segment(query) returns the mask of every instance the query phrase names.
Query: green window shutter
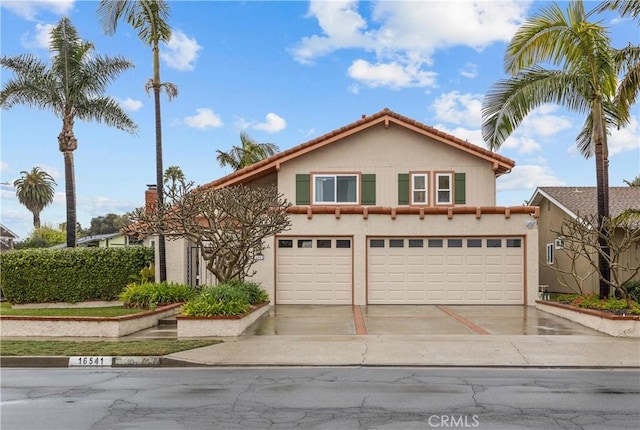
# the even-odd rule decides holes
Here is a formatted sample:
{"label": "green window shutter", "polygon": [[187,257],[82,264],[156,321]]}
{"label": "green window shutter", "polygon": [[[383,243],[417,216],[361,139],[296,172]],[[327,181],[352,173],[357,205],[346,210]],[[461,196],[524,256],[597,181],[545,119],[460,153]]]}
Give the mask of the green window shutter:
{"label": "green window shutter", "polygon": [[466,204],[466,190],[465,177],[465,173],[455,173],[455,204]]}
{"label": "green window shutter", "polygon": [[296,174],[296,205],[310,205],[310,174]]}
{"label": "green window shutter", "polygon": [[376,205],[376,174],[361,174],[362,188],[362,192],[361,205]]}
{"label": "green window shutter", "polygon": [[405,173],[399,173],[398,176],[398,205],[409,205],[409,174]]}

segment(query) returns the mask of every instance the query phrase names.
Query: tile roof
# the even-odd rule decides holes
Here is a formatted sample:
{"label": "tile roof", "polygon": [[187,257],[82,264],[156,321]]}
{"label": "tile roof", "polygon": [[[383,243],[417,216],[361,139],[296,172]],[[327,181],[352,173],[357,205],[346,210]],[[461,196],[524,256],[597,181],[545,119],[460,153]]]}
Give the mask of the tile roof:
{"label": "tile roof", "polygon": [[508,173],[515,165],[515,161],[486,149],[417,121],[394,112],[386,108],[370,116],[363,115],[361,119],[316,138],[274,155],[268,158],[239,170],[212,182],[202,185],[205,188],[227,186],[242,183],[246,181],[269,173],[278,169],[280,163],[331,143],[358,131],[379,123],[389,121],[430,136],[437,140],[472,154],[488,160],[494,163],[495,168],[498,173]]}
{"label": "tile roof", "polygon": [[[583,216],[597,214],[597,200],[596,187],[539,187],[532,199],[532,204],[539,204],[538,191],[540,191],[559,203],[575,215]],[[627,187],[609,187],[609,194],[610,216],[616,216],[627,209],[640,209],[640,187]]]}

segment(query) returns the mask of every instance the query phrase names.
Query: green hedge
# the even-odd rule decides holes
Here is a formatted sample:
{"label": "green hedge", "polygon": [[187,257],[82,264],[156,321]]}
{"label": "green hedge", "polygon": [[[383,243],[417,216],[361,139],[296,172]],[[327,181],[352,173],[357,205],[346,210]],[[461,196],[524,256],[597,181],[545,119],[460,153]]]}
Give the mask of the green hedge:
{"label": "green hedge", "polygon": [[135,283],[129,284],[125,290],[120,294],[119,299],[124,302],[125,307],[138,308],[149,308],[182,302],[186,302],[195,297],[198,293],[195,289],[187,285],[168,282],[154,283],[150,282],[139,284]]}
{"label": "green hedge", "polygon": [[198,316],[202,317],[215,316],[236,316],[244,314],[250,310],[251,305],[261,303],[269,300],[268,294],[256,283],[236,281],[232,281],[215,287],[204,288],[198,296],[190,300],[181,307],[181,314],[189,316]]}
{"label": "green hedge", "polygon": [[52,249],[32,249],[18,250],[5,253],[0,256],[0,285],[6,299],[12,303],[79,302],[91,300],[112,300],[118,297],[130,282],[132,276],[138,275],[141,269],[153,262],[154,255],[153,249],[139,246],[116,248],[74,248]]}

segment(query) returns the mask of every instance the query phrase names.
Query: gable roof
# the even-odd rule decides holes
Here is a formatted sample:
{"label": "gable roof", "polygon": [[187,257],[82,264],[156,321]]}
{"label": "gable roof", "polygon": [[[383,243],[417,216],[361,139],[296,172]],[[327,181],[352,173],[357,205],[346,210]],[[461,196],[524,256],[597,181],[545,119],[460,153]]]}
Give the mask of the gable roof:
{"label": "gable roof", "polygon": [[[597,200],[596,187],[538,187],[528,204],[538,206],[541,202],[543,197],[549,200],[573,218],[580,216],[591,215],[597,215]],[[640,187],[609,187],[609,208],[611,216],[617,216],[625,210],[631,208],[636,209],[640,209]]]}
{"label": "gable roof", "polygon": [[508,173],[515,165],[515,161],[478,146],[407,117],[401,115],[386,108],[381,111],[369,116],[363,115],[361,119],[316,138],[284,151],[211,182],[200,186],[206,188],[213,187],[217,188],[244,183],[279,170],[280,164],[324,146],[333,143],[353,134],[383,122],[386,128],[392,123],[396,124],[432,138],[438,141],[491,162],[497,175]]}
{"label": "gable roof", "polygon": [[6,237],[14,239],[18,239],[18,235],[13,232],[8,228],[4,225],[0,223],[0,237]]}

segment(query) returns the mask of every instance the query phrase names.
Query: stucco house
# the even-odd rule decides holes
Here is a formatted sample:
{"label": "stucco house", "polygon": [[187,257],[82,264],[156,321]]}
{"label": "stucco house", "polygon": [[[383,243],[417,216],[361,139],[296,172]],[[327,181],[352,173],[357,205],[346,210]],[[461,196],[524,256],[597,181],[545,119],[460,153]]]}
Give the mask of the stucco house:
{"label": "stucco house", "polygon": [[[241,184],[256,186],[275,184],[293,206],[289,210],[293,227],[286,233],[267,239],[268,249],[254,267],[257,271],[254,279],[262,284],[275,304],[508,304],[533,305],[538,293],[537,207],[496,207],[496,178],[512,171],[514,161],[392,111],[385,109],[340,128],[209,183],[203,186],[223,187]],[[167,241],[167,276],[170,281],[213,285],[211,275],[206,273],[197,249],[185,240]],[[154,191],[150,190],[146,201],[154,202]]]}
{"label": "stucco house", "polygon": [[[597,275],[585,276],[592,272],[586,259],[577,259],[576,264],[576,270],[584,279],[581,286],[570,276],[559,273],[555,268],[566,270],[570,269],[572,259],[563,250],[563,238],[558,234],[564,221],[568,219],[580,219],[580,217],[593,216],[597,215],[597,200],[596,187],[577,187],[538,187],[528,203],[539,207],[540,215],[538,220],[539,240],[538,250],[540,274],[540,284],[547,286],[549,291],[564,293],[599,292],[599,283]],[[640,187],[630,187],[609,187],[609,197],[610,215],[615,217],[627,209],[640,209]],[[631,262],[640,261],[640,249],[634,246],[628,253],[622,256],[622,264],[627,265]],[[640,276],[636,276],[636,280],[640,280]]]}

